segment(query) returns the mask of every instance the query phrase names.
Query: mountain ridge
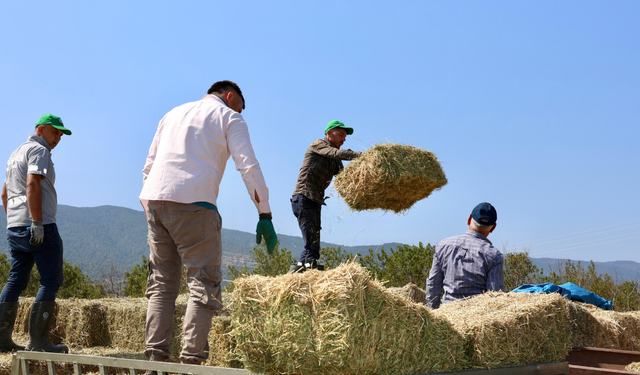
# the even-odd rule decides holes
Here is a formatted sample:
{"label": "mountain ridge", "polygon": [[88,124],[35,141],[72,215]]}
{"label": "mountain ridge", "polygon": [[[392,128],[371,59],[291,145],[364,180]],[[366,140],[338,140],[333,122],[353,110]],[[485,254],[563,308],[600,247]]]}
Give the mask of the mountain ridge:
{"label": "mountain ridge", "polygon": [[[64,244],[65,260],[72,264],[77,264],[84,273],[96,281],[108,273],[113,263],[120,272],[130,271],[135,265],[141,262],[142,255],[149,256],[149,250],[147,244],[147,225],[144,212],[117,206],[77,207],[59,204],[57,221]],[[255,234],[237,230],[222,228],[223,254],[223,271],[227,269],[226,265],[231,264],[238,266],[251,265],[250,251],[255,245]],[[632,261],[612,261],[608,262],[595,262],[597,273],[607,273],[617,281],[640,280],[640,263]],[[366,254],[369,248],[394,247],[401,243],[387,243],[378,245],[346,246],[321,241],[321,247],[334,246],[353,254]],[[281,248],[288,248],[295,257],[303,247],[302,237],[278,234]],[[547,273],[551,269],[557,269],[565,259],[547,258],[531,258],[532,262]],[[0,253],[8,254],[8,247],[6,239],[6,215],[0,215],[0,234],[4,238],[0,243]],[[584,268],[589,267],[590,261],[579,260]]]}

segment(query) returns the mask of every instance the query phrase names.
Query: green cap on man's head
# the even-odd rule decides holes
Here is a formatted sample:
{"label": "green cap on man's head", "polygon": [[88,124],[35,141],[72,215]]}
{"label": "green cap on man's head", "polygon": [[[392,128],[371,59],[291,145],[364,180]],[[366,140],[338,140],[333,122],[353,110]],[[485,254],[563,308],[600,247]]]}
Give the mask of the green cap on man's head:
{"label": "green cap on man's head", "polygon": [[65,135],[70,135],[72,134],[70,130],[65,127],[60,117],[56,116],[52,114],[46,114],[42,116],[41,116],[35,126],[37,128],[38,126],[48,124],[52,126],[57,129],[62,130]]}
{"label": "green cap on man's head", "polygon": [[336,128],[342,128],[346,130],[348,136],[349,135],[353,134],[353,128],[347,127],[341,122],[336,120],[332,120],[334,121],[329,122],[325,129],[325,135],[326,135],[328,131],[333,129]]}

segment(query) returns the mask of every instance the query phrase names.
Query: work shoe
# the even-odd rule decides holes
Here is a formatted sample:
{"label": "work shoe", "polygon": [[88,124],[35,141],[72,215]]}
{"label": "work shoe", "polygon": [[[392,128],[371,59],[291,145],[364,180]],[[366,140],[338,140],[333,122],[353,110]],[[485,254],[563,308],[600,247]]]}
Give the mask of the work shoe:
{"label": "work shoe", "polygon": [[302,262],[298,262],[290,265],[290,267],[288,271],[288,274],[301,273],[307,270]]}
{"label": "work shoe", "polygon": [[19,302],[2,302],[0,305],[0,353],[4,353],[13,351],[24,350],[24,346],[21,346],[14,343],[12,339],[12,335],[19,305]]}
{"label": "work shoe", "polygon": [[317,263],[317,260],[314,260],[310,263],[305,263],[304,265],[305,269],[315,269],[320,271],[324,271],[325,270],[325,266]]}
{"label": "work shoe", "polygon": [[52,320],[54,309],[56,305],[55,301],[47,301],[43,302],[34,302],[31,309],[29,321],[29,333],[30,339],[26,347],[26,350],[31,351],[40,351],[58,353],[68,353],[68,347],[63,345],[62,346],[54,345],[49,338],[49,328]]}

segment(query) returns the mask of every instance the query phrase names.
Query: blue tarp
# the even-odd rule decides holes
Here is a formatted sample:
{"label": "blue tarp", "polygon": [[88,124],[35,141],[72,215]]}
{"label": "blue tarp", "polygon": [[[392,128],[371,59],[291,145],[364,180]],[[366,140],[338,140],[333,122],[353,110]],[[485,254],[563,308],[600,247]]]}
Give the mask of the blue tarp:
{"label": "blue tarp", "polygon": [[552,293],[558,293],[568,298],[568,299],[591,304],[596,306],[605,310],[612,310],[612,302],[607,300],[592,292],[586,290],[572,283],[568,282],[559,286],[552,283],[545,283],[536,285],[528,284],[522,285],[510,292],[533,293],[543,293],[547,294]]}

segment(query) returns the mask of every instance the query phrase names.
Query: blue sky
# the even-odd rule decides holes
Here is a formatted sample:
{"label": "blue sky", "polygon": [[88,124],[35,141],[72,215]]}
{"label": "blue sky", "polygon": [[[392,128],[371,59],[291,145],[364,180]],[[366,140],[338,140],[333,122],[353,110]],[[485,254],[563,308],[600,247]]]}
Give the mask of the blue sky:
{"label": "blue sky", "polygon": [[[27,136],[42,113],[55,113],[74,132],[54,149],[59,203],[82,207],[113,205],[140,209],[141,171],[159,119],[174,106],[200,99],[213,82],[227,78],[240,84],[246,99],[245,118],[271,194],[270,201],[277,233],[300,235],[289,202],[304,152],[312,141],[323,136],[324,125],[335,118],[356,129],[343,146],[362,151],[381,141],[408,144],[433,151],[442,163],[450,183],[400,216],[379,211],[352,213],[333,189],[323,213],[322,240],[347,245],[372,245],[386,242],[431,243],[464,232],[469,211],[479,202],[490,201],[498,209],[498,227],[490,237],[496,246],[512,251],[530,248],[531,256],[603,261],[640,260],[640,166],[640,1],[490,1],[224,2],[37,1],[3,3],[0,39],[0,116],[3,120],[0,153],[2,164]],[[254,231],[258,213],[250,200],[239,175],[230,162],[217,200],[225,228]]]}

